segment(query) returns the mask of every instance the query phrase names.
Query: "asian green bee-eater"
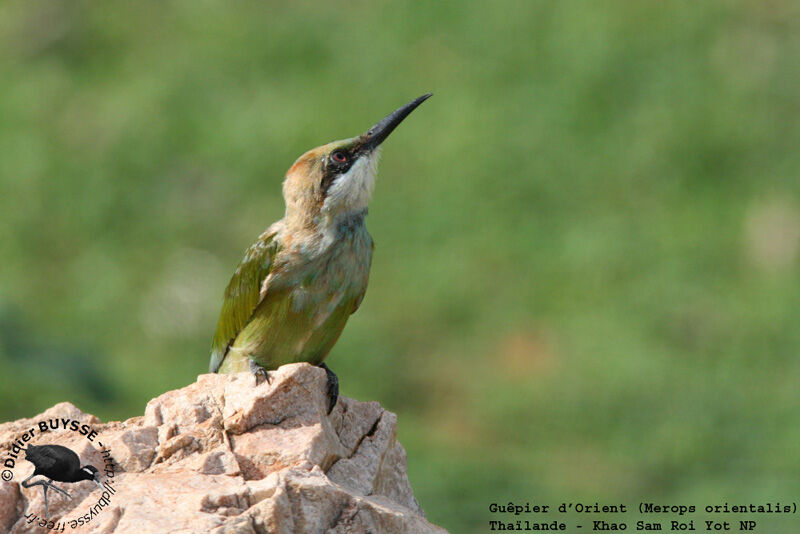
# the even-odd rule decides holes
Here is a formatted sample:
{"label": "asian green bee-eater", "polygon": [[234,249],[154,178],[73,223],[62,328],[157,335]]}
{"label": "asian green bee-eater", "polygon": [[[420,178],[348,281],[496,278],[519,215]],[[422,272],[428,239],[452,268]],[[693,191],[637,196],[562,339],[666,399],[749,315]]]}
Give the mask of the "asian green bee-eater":
{"label": "asian green bee-eater", "polygon": [[366,291],[373,249],[373,241],[365,226],[365,218],[376,175],[380,145],[397,126],[431,94],[425,94],[391,113],[362,135],[317,147],[303,154],[290,168],[282,185],[286,208],[284,218],[273,224],[249,247],[225,290],[223,305],[212,344],[210,371],[224,373],[245,371],[264,372],[292,362],[306,362],[323,367],[328,374],[330,402],[329,411],[334,407],[338,393],[338,380],[323,362],[340,335],[350,315],[358,309]]}

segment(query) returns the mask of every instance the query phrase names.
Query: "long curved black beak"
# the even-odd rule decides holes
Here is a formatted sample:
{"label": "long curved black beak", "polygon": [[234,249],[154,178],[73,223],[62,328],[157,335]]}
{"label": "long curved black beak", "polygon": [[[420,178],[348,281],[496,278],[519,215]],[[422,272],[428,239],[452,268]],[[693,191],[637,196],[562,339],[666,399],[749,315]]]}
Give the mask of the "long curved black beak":
{"label": "long curved black beak", "polygon": [[362,135],[363,143],[360,149],[366,152],[371,151],[378,147],[405,118],[424,101],[433,95],[428,93],[417,98],[411,102],[397,109],[385,117]]}

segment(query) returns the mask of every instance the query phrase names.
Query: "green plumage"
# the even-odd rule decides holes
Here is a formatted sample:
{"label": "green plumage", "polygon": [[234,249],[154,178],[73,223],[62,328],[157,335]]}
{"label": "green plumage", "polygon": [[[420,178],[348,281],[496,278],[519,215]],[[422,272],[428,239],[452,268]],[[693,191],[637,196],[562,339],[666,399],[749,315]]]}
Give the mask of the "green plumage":
{"label": "green plumage", "polygon": [[283,248],[276,232],[266,232],[249,248],[226,289],[224,303],[212,345],[210,372],[238,372],[250,369],[248,359],[269,371],[287,363],[305,361],[316,365],[323,361],[340,335],[349,317],[358,307],[366,291],[373,244],[364,224],[362,215],[354,225],[352,221],[338,229],[334,246],[310,251]]}

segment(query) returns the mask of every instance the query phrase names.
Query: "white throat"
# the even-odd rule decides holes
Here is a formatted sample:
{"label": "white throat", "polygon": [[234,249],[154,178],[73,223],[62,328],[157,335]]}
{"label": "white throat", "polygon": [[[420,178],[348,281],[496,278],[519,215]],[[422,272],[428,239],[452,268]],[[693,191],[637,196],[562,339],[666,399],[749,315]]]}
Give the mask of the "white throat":
{"label": "white throat", "polygon": [[327,191],[327,196],[320,210],[334,220],[354,215],[364,211],[367,207],[373,193],[379,157],[379,149],[375,149],[370,155],[359,158],[346,173],[338,177]]}

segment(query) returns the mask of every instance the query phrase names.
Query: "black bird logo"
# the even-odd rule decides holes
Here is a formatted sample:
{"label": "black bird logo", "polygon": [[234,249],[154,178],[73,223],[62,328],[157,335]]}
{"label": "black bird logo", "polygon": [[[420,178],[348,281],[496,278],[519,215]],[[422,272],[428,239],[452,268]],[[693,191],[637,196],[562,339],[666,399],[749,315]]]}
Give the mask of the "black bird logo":
{"label": "black bird logo", "polygon": [[[63,494],[71,499],[70,495],[65,491],[53,485],[53,481],[73,483],[85,480],[91,480],[102,489],[102,485],[99,480],[100,476],[98,471],[92,464],[81,467],[78,455],[68,448],[60,445],[43,445],[39,446],[29,445],[26,450],[26,459],[35,465],[35,470],[28,478],[21,482],[22,486],[27,488],[38,485],[43,486],[46,518],[49,517],[47,497],[48,487]],[[36,475],[41,475],[47,478],[47,481],[41,480],[34,482],[27,482]]]}

